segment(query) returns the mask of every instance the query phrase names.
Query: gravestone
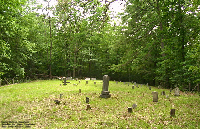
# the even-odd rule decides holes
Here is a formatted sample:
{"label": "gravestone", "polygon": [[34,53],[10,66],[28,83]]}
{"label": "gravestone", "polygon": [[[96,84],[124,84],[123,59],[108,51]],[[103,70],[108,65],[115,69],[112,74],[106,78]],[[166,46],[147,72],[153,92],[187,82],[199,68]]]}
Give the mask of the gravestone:
{"label": "gravestone", "polygon": [[170,93],[171,95],[172,88],[170,88]]}
{"label": "gravestone", "polygon": [[76,78],[76,81],[78,81],[78,78]]}
{"label": "gravestone", "polygon": [[88,81],[86,81],[86,84],[88,84]]}
{"label": "gravestone", "polygon": [[174,95],[176,96],[180,96],[180,91],[178,87],[177,86],[174,90]]}
{"label": "gravestone", "polygon": [[12,80],[14,85],[14,78]]}
{"label": "gravestone", "polygon": [[129,82],[128,85],[129,87]]}
{"label": "gravestone", "polygon": [[81,93],[81,89],[79,89],[79,93]]}
{"label": "gravestone", "polygon": [[136,86],[136,82],[134,82],[135,87]]}
{"label": "gravestone", "polygon": [[158,89],[160,89],[160,86],[158,86]]}
{"label": "gravestone", "polygon": [[91,80],[96,80],[96,78],[91,78]]}
{"label": "gravestone", "polygon": [[93,83],[96,84],[96,82]]}
{"label": "gravestone", "polygon": [[68,85],[65,83],[71,83],[66,81],[68,79],[64,78],[63,85]]}
{"label": "gravestone", "polygon": [[137,104],[133,104],[132,107],[134,110],[137,106]]}
{"label": "gravestone", "polygon": [[0,80],[0,87],[1,85],[1,78]]}
{"label": "gravestone", "polygon": [[103,84],[102,91],[100,97],[103,98],[110,98],[111,96],[109,90],[108,92],[109,80],[109,76],[108,75],[104,75],[103,78]]}
{"label": "gravestone", "polygon": [[149,85],[149,90],[151,90],[151,87]]}
{"label": "gravestone", "polygon": [[128,107],[128,113],[132,113],[133,111],[132,112],[132,107]]}
{"label": "gravestone", "polygon": [[79,82],[80,84],[80,79]]}
{"label": "gravestone", "polygon": [[85,80],[90,80],[90,78],[86,78]]}
{"label": "gravestone", "polygon": [[134,85],[133,84],[132,89],[134,89]]}
{"label": "gravestone", "polygon": [[90,104],[87,104],[87,106],[86,110],[90,110],[91,109]]}
{"label": "gravestone", "polygon": [[86,97],[86,103],[89,103],[89,99],[90,98]]}
{"label": "gravestone", "polygon": [[116,84],[118,84],[118,81],[116,81]]}
{"label": "gravestone", "polygon": [[171,118],[173,116],[175,116],[175,109],[171,109],[170,114]]}
{"label": "gravestone", "polygon": [[153,102],[158,102],[158,92],[154,91],[153,93],[152,91],[153,98]]}
{"label": "gravestone", "polygon": [[62,98],[63,94],[60,94],[60,100]]}
{"label": "gravestone", "polygon": [[58,104],[59,106],[60,102],[59,100],[58,100],[54,100],[55,104]]}
{"label": "gravestone", "polygon": [[139,88],[138,84],[136,84],[137,88]]}
{"label": "gravestone", "polygon": [[165,95],[165,91],[163,91],[162,90],[161,95]]}
{"label": "gravestone", "polygon": [[147,82],[147,86],[148,88],[148,84]]}

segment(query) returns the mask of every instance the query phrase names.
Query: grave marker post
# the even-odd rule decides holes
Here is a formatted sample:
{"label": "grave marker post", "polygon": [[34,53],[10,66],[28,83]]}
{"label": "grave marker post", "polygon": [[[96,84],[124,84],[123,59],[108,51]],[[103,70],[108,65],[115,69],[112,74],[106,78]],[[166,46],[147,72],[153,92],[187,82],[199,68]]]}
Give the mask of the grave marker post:
{"label": "grave marker post", "polygon": [[153,93],[152,91],[153,98],[153,102],[158,102],[158,92],[154,91]]}
{"label": "grave marker post", "polygon": [[102,91],[100,97],[103,98],[110,98],[111,96],[109,90],[108,92],[109,80],[109,76],[108,75],[104,75],[103,78],[103,84]]}

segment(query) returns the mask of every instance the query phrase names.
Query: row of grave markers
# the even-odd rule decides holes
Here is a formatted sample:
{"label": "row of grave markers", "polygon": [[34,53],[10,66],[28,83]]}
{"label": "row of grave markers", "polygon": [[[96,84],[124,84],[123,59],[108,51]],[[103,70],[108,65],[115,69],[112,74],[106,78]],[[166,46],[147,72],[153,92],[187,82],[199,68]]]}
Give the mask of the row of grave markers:
{"label": "row of grave markers", "polygon": [[[103,84],[102,91],[100,97],[103,98],[109,98],[111,97],[110,92],[108,89],[109,83],[109,77],[108,75],[104,75],[103,78]],[[153,102],[158,102],[158,92],[154,91],[152,92],[153,98]],[[134,110],[137,106],[137,104],[133,104],[132,107],[128,107],[128,112],[131,113],[132,111],[133,108]],[[87,110],[91,109],[89,102],[89,98],[87,96],[86,98],[87,107],[86,111]],[[179,93],[180,91],[178,87],[176,88],[175,89],[175,96],[179,96],[180,95]],[[175,109],[171,109],[170,114],[171,116],[175,116]],[[57,104],[60,104],[60,101],[59,100],[55,100],[56,105]],[[139,89],[138,85],[136,85],[136,83],[136,81],[132,87],[133,90],[134,88],[134,86],[135,84]],[[163,91],[162,90],[161,95],[165,95],[165,91]],[[64,83],[65,84],[67,83],[65,78]],[[60,94],[60,99],[62,98],[62,94]],[[79,89],[79,93],[81,93],[81,89]],[[149,90],[151,90],[151,88],[149,85]],[[87,80],[86,83],[88,84]],[[147,85],[148,87],[148,82]],[[170,91],[171,93],[171,90]]]}

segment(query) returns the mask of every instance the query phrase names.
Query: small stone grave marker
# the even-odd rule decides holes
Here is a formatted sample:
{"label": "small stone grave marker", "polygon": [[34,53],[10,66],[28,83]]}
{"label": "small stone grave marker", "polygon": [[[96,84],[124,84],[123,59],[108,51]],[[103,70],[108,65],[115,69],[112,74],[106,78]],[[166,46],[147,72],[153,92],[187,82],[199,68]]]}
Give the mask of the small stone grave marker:
{"label": "small stone grave marker", "polygon": [[135,87],[136,86],[136,82],[134,82]]}
{"label": "small stone grave marker", "polygon": [[86,97],[86,103],[89,103],[89,99],[90,98]]}
{"label": "small stone grave marker", "polygon": [[151,86],[149,86],[149,90],[151,90]]}
{"label": "small stone grave marker", "polygon": [[128,113],[132,113],[133,111],[132,112],[132,107],[128,107]]}
{"label": "small stone grave marker", "polygon": [[174,90],[174,95],[176,96],[180,96],[180,91],[178,87],[177,86]]}
{"label": "small stone grave marker", "polygon": [[153,98],[153,102],[158,102],[158,92],[154,91],[153,93],[152,91]]}
{"label": "small stone grave marker", "polygon": [[175,109],[171,109],[170,114],[171,117],[175,116]]}
{"label": "small stone grave marker", "polygon": [[78,81],[78,78],[76,78],[76,81]]}
{"label": "small stone grave marker", "polygon": [[60,99],[62,99],[63,94],[60,94]]}
{"label": "small stone grave marker", "polygon": [[133,104],[132,107],[134,110],[137,106],[137,104]]}
{"label": "small stone grave marker", "polygon": [[129,87],[129,82],[128,85]]}
{"label": "small stone grave marker", "polygon": [[88,81],[86,81],[86,84],[88,84]]}
{"label": "small stone grave marker", "polygon": [[158,89],[160,89],[160,86],[158,86]]}
{"label": "small stone grave marker", "polygon": [[58,104],[59,106],[60,102],[59,100],[58,100],[54,100],[55,104]]}
{"label": "small stone grave marker", "polygon": [[96,84],[96,82],[93,83]]}
{"label": "small stone grave marker", "polygon": [[148,84],[147,82],[147,86],[148,88]]}
{"label": "small stone grave marker", "polygon": [[162,90],[161,95],[165,95],[165,91],[163,91]]}
{"label": "small stone grave marker", "polygon": [[81,89],[79,89],[79,93],[81,93]]}
{"label": "small stone grave marker", "polygon": [[87,106],[86,110],[90,110],[91,108],[90,104],[87,104]]}
{"label": "small stone grave marker", "polygon": [[91,78],[91,80],[96,80],[96,78]]}
{"label": "small stone grave marker", "polygon": [[86,78],[85,80],[90,80],[90,78]]}
{"label": "small stone grave marker", "polygon": [[134,85],[133,84],[132,89],[134,89]]}
{"label": "small stone grave marker", "polygon": [[103,84],[102,91],[100,97],[103,98],[110,98],[111,96],[109,90],[108,92],[109,80],[109,76],[108,75],[104,75],[103,78]]}
{"label": "small stone grave marker", "polygon": [[116,81],[116,84],[118,84],[118,81]]}
{"label": "small stone grave marker", "polygon": [[66,81],[68,79],[64,78],[63,85],[68,85],[65,83],[71,83]]}
{"label": "small stone grave marker", "polygon": [[79,82],[80,84],[80,79]]}

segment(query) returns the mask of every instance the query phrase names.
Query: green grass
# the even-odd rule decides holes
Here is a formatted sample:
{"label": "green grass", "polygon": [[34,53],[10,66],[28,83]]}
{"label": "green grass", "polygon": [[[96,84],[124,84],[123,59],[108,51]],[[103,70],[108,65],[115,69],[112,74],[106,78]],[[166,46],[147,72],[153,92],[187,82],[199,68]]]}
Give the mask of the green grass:
{"label": "green grass", "polygon": [[[158,89],[153,86],[151,91],[145,86],[138,88],[132,89],[132,84],[129,86],[121,82],[117,83],[110,81],[109,90],[111,94],[111,98],[105,99],[99,98],[103,84],[101,80],[97,80],[97,84],[93,85],[93,81],[89,81],[89,84],[85,85],[85,80],[82,80],[80,84],[76,81],[69,81],[72,83],[65,86],[60,86],[61,81],[57,80],[50,80],[48,81],[40,81],[4,86],[0,87],[0,121],[27,121],[36,125],[30,126],[34,128],[97,128],[107,129],[114,128],[161,128],[159,129],[168,128],[200,128],[200,99],[198,94],[187,94],[183,93],[178,97],[173,96],[167,89]],[[159,94],[159,102],[152,102],[152,91],[157,91]],[[91,110],[86,110],[86,97],[90,97]],[[132,106],[133,102],[137,104],[137,108],[133,110],[133,113],[129,113],[127,108]],[[54,103],[54,99],[59,99],[61,93],[63,95],[60,106]],[[175,117],[170,117],[170,110],[173,108],[177,109]],[[169,97],[163,96],[160,93],[164,90]],[[75,83],[79,85],[76,86],[72,85]],[[81,93],[79,93],[79,89],[81,89]]]}

